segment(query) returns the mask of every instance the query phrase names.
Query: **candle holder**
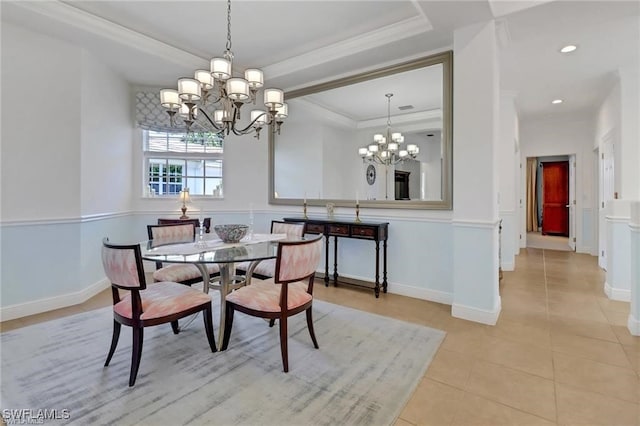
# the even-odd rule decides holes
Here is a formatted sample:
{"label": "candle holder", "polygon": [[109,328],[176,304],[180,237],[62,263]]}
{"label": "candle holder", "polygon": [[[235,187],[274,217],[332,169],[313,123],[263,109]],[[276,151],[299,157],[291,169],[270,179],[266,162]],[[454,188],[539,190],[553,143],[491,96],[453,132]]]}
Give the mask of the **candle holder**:
{"label": "candle holder", "polygon": [[356,213],[356,217],[355,222],[357,223],[361,223],[361,219],[359,217],[360,210],[359,203],[356,203],[355,209]]}
{"label": "candle holder", "polygon": [[307,205],[306,198],[303,203],[303,217],[304,219],[308,219],[307,212]]}

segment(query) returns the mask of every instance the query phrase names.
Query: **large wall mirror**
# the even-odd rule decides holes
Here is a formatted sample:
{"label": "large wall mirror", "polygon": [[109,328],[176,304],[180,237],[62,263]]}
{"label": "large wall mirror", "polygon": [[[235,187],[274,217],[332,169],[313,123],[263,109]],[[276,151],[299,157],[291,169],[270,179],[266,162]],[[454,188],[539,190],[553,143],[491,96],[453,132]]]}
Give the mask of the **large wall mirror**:
{"label": "large wall mirror", "polygon": [[271,132],[269,140],[269,200],[271,204],[300,205],[306,198],[308,205],[323,206],[331,202],[338,206],[353,206],[357,199],[363,207],[419,209],[452,209],[452,53],[451,51],[285,93],[289,115],[279,135]]}

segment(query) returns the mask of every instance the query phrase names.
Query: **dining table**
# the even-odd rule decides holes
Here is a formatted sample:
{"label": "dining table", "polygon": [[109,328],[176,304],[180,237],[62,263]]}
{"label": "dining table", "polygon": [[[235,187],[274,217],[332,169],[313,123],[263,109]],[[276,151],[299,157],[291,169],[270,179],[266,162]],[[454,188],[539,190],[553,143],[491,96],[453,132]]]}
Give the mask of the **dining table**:
{"label": "dining table", "polygon": [[[192,264],[196,266],[202,275],[203,281],[203,290],[206,294],[212,289],[218,290],[220,297],[220,317],[218,337],[218,347],[223,347],[225,319],[225,302],[227,294],[237,288],[251,283],[252,274],[255,268],[262,260],[276,258],[278,241],[290,238],[285,234],[252,234],[245,237],[236,243],[225,243],[214,235],[206,234],[187,241],[158,238],[140,243],[142,258],[149,261],[165,263]],[[234,266],[237,262],[251,262],[245,275],[236,275]],[[219,277],[211,277],[208,270],[207,264],[217,264],[219,268]]]}

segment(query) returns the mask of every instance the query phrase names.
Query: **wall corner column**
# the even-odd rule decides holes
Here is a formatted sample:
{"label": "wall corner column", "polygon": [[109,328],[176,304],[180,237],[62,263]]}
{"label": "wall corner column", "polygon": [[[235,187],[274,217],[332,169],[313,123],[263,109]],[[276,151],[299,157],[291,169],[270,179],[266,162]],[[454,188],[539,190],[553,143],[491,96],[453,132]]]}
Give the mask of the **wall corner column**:
{"label": "wall corner column", "polygon": [[496,324],[501,308],[498,277],[498,150],[500,103],[498,50],[495,23],[491,21],[461,28],[454,32],[454,153],[453,267],[453,292],[452,315],[459,318],[492,325]]}

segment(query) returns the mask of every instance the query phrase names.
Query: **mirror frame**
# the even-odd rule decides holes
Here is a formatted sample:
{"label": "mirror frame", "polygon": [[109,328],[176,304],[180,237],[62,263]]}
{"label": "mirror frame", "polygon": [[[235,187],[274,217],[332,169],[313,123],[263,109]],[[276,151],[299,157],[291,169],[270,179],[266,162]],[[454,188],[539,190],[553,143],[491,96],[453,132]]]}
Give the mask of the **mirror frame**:
{"label": "mirror frame", "polygon": [[[442,200],[359,200],[359,206],[370,208],[450,210],[453,206],[453,141],[452,137],[453,125],[453,51],[447,51],[441,53],[349,76],[291,91],[285,93],[285,99],[291,99],[323,91],[337,88],[378,78],[439,64],[443,67],[442,141],[443,147],[442,178]],[[269,204],[278,205],[303,205],[303,199],[285,198],[275,198],[275,130],[272,125],[269,130],[269,180],[268,184],[269,196]],[[353,207],[356,200],[338,199],[306,199],[308,206],[324,206],[328,203],[332,203],[337,207]],[[286,132],[286,121],[282,130]]]}

